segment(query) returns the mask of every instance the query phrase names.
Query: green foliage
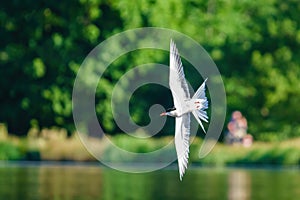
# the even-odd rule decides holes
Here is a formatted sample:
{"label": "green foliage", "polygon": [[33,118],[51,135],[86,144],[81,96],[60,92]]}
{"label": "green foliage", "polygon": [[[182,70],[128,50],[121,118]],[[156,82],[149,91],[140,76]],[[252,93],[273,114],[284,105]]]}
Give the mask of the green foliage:
{"label": "green foliage", "polygon": [[[242,1],[174,0],[163,1],[153,0],[132,1],[128,0],[79,0],[70,2],[64,1],[47,1],[40,3],[30,0],[26,1],[0,2],[0,72],[2,76],[0,82],[0,121],[6,123],[10,132],[18,134],[25,134],[31,125],[32,119],[40,127],[58,126],[73,130],[71,95],[75,77],[81,63],[90,50],[113,34],[132,28],[151,26],[163,27],[177,30],[190,36],[204,46],[218,66],[223,78],[227,94],[228,111],[241,110],[248,120],[250,133],[258,139],[269,140],[277,134],[279,139],[300,136],[300,108],[298,104],[300,96],[299,84],[300,70],[300,5],[297,0],[282,1],[278,0],[255,1],[247,0]],[[104,78],[98,86],[96,93],[96,112],[106,131],[112,134],[121,132],[113,121],[110,105],[111,92],[114,85],[122,75],[132,67],[149,62],[158,62],[168,64],[168,55],[147,51],[143,52],[133,52],[116,60],[105,74]],[[150,87],[144,87],[131,100],[137,105],[131,111],[136,123],[146,125],[149,119],[144,114],[151,103],[158,101],[166,107],[172,104],[170,97],[163,100],[156,97],[144,99],[142,94],[154,92]],[[199,83],[199,78],[191,71],[187,70],[187,77],[191,77],[191,83]],[[157,94],[165,93],[164,88],[155,88]],[[274,133],[271,138],[264,133]],[[170,125],[164,132],[169,134]],[[112,51],[118,50],[119,46],[115,46]]]}
{"label": "green foliage", "polygon": [[[201,138],[197,137],[192,140],[190,148],[189,164],[214,166],[247,165],[262,166],[260,165],[295,166],[300,165],[300,137],[279,142],[274,141],[270,142],[254,142],[251,147],[244,147],[241,145],[225,145],[217,142],[212,151],[205,157],[200,160],[198,154],[203,142]],[[71,137],[66,137],[66,131],[58,129],[43,129],[39,135],[35,135],[35,130],[32,130],[27,136],[22,138],[10,137],[0,140],[0,160],[53,160],[60,161],[64,160],[75,161],[96,161],[96,158],[89,154],[79,139],[77,134]],[[121,156],[123,155],[118,148],[139,154],[154,152],[170,144],[163,153],[159,152],[155,155],[151,157],[147,156],[143,157],[143,162],[153,164],[161,162],[167,158],[175,158],[176,154],[174,145],[172,145],[174,138],[169,136],[157,138],[150,138],[142,139],[122,134],[108,137],[118,150],[99,139],[89,137],[88,141],[100,148],[99,151],[101,158],[107,162],[140,162],[140,158],[133,154],[127,157]]]}
{"label": "green foliage", "polygon": [[[10,132],[17,134],[25,134],[30,126],[30,120],[35,119],[40,127],[45,127],[58,126],[67,128],[71,131],[73,127],[71,98],[71,94],[74,80],[79,66],[87,54],[94,46],[107,37],[107,33],[111,32],[116,28],[120,28],[119,21],[114,11],[112,11],[107,2],[97,1],[85,1],[59,2],[55,1],[39,3],[30,0],[25,2],[19,1],[0,3],[0,34],[1,38],[0,45],[0,73],[2,76],[0,83],[0,94],[1,104],[0,121],[7,123]],[[112,18],[113,22],[105,20]]]}
{"label": "green foliage", "polygon": [[22,158],[22,154],[18,146],[9,141],[0,141],[0,160],[18,160]]}
{"label": "green foliage", "polygon": [[122,134],[118,134],[120,135],[117,135],[112,138],[112,142],[120,148],[131,152],[141,153],[145,153],[155,151],[160,149],[166,145],[170,142],[171,142],[171,138],[163,138],[157,139],[149,138],[145,139],[135,138],[134,137]]}
{"label": "green foliage", "polygon": [[[142,139],[122,134],[119,134],[114,136],[110,139],[115,146],[123,150],[135,153],[150,153],[159,150],[171,143],[173,138],[166,137],[162,138],[150,138]],[[103,154],[103,159],[107,161],[114,161],[118,162],[123,161],[137,162],[136,158],[133,154],[129,159],[129,157],[123,158],[120,151],[115,149],[110,146],[106,148]],[[145,156],[145,159],[149,158],[149,163],[150,162],[159,162],[165,158],[160,157],[163,155],[157,154],[156,157],[152,156],[151,159],[148,157],[150,156]],[[175,149],[170,147],[170,148],[166,150],[165,148],[164,153],[164,157],[166,154],[171,156],[169,157],[175,156]],[[142,160],[146,163],[148,160]]]}
{"label": "green foliage", "polygon": [[299,165],[300,161],[300,156],[299,141],[297,138],[295,141],[291,140],[286,141],[283,143],[275,142],[255,143],[249,149],[239,145],[235,146],[227,146],[223,144],[217,144],[212,151],[205,158],[201,159],[194,159],[191,157],[192,162],[204,165],[223,166],[233,165],[237,165],[268,166],[272,166],[276,165],[280,166]]}

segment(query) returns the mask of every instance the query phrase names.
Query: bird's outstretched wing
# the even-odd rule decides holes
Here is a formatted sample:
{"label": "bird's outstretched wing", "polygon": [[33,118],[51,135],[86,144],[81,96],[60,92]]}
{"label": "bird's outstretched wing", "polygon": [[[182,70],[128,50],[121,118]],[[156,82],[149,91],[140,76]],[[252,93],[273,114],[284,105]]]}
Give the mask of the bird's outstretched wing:
{"label": "bird's outstretched wing", "polygon": [[169,81],[169,85],[172,93],[174,104],[174,106],[179,114],[183,112],[182,108],[183,108],[185,100],[190,99],[190,95],[187,83],[185,79],[184,71],[183,68],[179,53],[173,40],[171,40],[170,45],[170,66]]}
{"label": "bird's outstretched wing", "polygon": [[189,147],[190,127],[190,114],[188,113],[176,118],[175,138],[175,144],[178,161],[178,164],[179,170],[180,179],[181,181],[184,174],[187,167],[189,154]]}
{"label": "bird's outstretched wing", "polygon": [[[172,93],[175,109],[180,116],[184,111],[183,109],[185,104],[185,100],[190,99],[190,95],[187,83],[185,77],[181,60],[177,49],[175,43],[171,39],[170,46],[170,66],[169,85]],[[188,162],[189,147],[190,125],[190,114],[188,113],[176,118],[175,135],[175,144],[178,161],[180,180],[181,180],[187,166]]]}

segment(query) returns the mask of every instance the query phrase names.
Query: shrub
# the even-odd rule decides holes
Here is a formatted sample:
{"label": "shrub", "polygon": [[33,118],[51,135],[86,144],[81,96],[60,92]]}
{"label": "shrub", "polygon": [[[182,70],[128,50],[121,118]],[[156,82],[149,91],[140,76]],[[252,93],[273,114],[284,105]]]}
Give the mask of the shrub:
{"label": "shrub", "polygon": [[22,158],[22,155],[20,149],[14,144],[10,142],[6,141],[0,141],[0,160],[17,160]]}

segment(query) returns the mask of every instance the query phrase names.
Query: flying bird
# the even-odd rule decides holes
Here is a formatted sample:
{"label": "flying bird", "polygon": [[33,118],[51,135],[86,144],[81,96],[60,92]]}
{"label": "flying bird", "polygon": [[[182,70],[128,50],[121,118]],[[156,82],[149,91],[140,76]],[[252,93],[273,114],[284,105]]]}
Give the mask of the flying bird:
{"label": "flying bird", "polygon": [[192,113],[203,130],[206,133],[201,120],[208,123],[208,117],[206,111],[205,111],[208,107],[208,102],[207,98],[205,94],[205,87],[206,79],[191,98],[187,83],[185,77],[183,67],[179,53],[173,40],[171,38],[170,47],[170,61],[169,80],[169,84],[171,91],[173,99],[174,107],[166,110],[166,112],[161,113],[160,116],[170,116],[175,117],[175,146],[177,155],[179,171],[180,179],[181,181],[187,167],[189,154],[190,123],[190,113]]}

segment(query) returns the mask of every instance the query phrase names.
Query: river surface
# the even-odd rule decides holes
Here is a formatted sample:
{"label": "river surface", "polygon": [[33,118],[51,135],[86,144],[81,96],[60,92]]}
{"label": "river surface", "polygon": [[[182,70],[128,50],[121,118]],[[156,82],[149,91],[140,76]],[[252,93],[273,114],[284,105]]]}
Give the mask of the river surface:
{"label": "river surface", "polygon": [[248,168],[218,168],[196,167],[190,166],[182,182],[179,181],[178,172],[176,166],[169,167],[165,169],[149,173],[138,174],[126,173],[114,170],[95,164],[72,164],[74,163],[62,164],[58,163],[46,164],[2,163],[0,166],[0,200],[42,200],[46,199],[53,200],[111,200],[117,200],[126,199],[130,200],[179,199],[193,199],[222,200],[226,199],[239,200],[267,200],[265,199],[279,200],[300,199],[300,169]]}

